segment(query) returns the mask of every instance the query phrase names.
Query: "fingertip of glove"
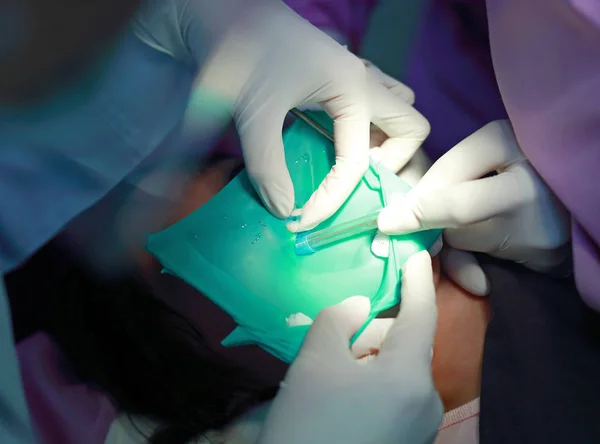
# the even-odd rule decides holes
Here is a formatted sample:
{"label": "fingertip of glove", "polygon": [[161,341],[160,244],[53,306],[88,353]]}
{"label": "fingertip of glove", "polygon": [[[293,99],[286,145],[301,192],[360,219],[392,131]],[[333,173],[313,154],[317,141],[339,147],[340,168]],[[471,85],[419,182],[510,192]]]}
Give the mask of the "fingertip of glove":
{"label": "fingertip of glove", "polygon": [[431,266],[432,264],[431,257],[428,251],[422,250],[410,256],[402,268],[403,274],[405,274],[406,270],[411,268]]}
{"label": "fingertip of glove", "polygon": [[289,217],[285,219],[286,226],[289,231],[295,233],[311,230],[324,220],[322,216],[318,218],[313,217],[315,213],[309,212],[307,215],[306,207],[294,210]]}
{"label": "fingertip of glove", "polygon": [[442,266],[447,275],[459,286],[473,295],[478,296],[487,296],[491,290],[491,285],[489,280],[473,253],[449,247],[442,250]]}
{"label": "fingertip of glove", "polygon": [[294,209],[293,196],[291,198],[285,195],[274,197],[271,194],[265,187],[259,185],[255,187],[263,203],[269,212],[278,218],[283,219],[288,218],[292,213]]}
{"label": "fingertip of glove", "polygon": [[485,273],[480,268],[478,269],[470,270],[467,275],[457,279],[460,286],[470,293],[476,296],[484,297],[488,296],[491,290],[491,285]]}
{"label": "fingertip of glove", "polygon": [[416,216],[413,210],[414,206],[414,199],[412,199],[410,193],[402,196],[398,196],[393,199],[388,206],[383,209],[379,215],[377,222],[379,230],[385,234],[392,235],[398,235],[410,233],[418,231],[422,229],[420,221]]}
{"label": "fingertip of glove", "polygon": [[491,285],[487,277],[484,273],[483,275],[476,284],[471,286],[471,287],[468,291],[477,296],[482,297],[486,297],[490,295],[491,289]]}
{"label": "fingertip of glove", "polygon": [[377,226],[379,230],[384,234],[388,235],[401,234],[398,229],[397,216],[397,211],[395,208],[387,207],[382,210],[377,219]]}
{"label": "fingertip of glove", "polygon": [[301,230],[301,221],[302,217],[300,209],[295,209],[291,214],[284,219],[284,221],[288,230],[293,233],[297,233],[305,230]]}

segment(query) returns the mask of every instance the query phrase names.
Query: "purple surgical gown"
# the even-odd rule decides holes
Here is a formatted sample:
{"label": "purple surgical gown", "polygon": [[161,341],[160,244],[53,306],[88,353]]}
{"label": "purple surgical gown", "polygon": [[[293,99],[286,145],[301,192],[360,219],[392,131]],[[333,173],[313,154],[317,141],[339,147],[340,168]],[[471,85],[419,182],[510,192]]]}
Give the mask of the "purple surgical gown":
{"label": "purple surgical gown", "polygon": [[[417,99],[416,105],[430,120],[433,130],[425,149],[435,158],[489,121],[508,116],[513,124],[520,146],[535,168],[571,213],[574,265],[577,287],[584,300],[594,309],[600,310],[600,182],[598,178],[600,162],[600,3],[596,0],[486,0],[439,0],[432,4],[416,42],[407,81],[415,91]],[[491,57],[487,54],[485,36],[482,26],[486,19],[485,11],[486,5]]]}

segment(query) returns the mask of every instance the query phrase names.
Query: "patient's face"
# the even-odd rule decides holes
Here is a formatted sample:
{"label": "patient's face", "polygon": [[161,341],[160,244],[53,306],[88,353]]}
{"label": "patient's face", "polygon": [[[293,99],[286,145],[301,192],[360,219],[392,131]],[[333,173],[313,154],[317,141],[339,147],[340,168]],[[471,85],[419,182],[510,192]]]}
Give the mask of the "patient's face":
{"label": "patient's face", "polygon": [[[440,272],[440,263],[435,257],[433,261],[438,311],[438,326],[435,339],[433,360],[432,364],[434,381],[447,410],[457,407],[479,396],[481,365],[484,337],[488,321],[488,305],[486,299],[473,296],[456,286]],[[180,203],[175,209],[170,219],[170,223],[175,223],[189,214],[205,203],[221,190],[242,167],[242,159],[225,159],[211,164],[189,184]],[[243,365],[251,365],[247,359]]]}

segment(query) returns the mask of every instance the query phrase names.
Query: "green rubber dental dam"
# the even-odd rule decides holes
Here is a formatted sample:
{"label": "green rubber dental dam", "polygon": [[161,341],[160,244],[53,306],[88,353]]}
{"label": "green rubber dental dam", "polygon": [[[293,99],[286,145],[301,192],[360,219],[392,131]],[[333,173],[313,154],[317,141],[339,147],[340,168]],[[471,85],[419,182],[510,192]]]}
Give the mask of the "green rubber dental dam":
{"label": "green rubber dental dam", "polygon": [[[321,310],[356,295],[366,295],[371,301],[372,311],[367,322],[357,334],[355,338],[378,313],[398,304],[400,295],[400,269],[412,254],[429,248],[441,233],[438,229],[389,238],[386,254],[374,255],[371,246],[376,231],[370,230],[342,240],[312,254],[301,256],[295,253],[296,235],[288,231],[283,220],[275,218],[263,207],[244,170],[208,202],[184,219],[160,232],[149,236],[147,248],[161,263],[165,271],[182,279],[217,304],[235,320],[237,326],[221,343],[226,346],[256,344],[283,361],[292,363],[312,322]],[[287,165],[294,185],[296,206],[301,209],[332,167],[335,158],[333,144],[305,122],[297,119],[283,134]],[[376,212],[382,208],[393,193],[407,193],[410,187],[389,170],[373,163],[348,200],[334,216],[320,225],[314,231],[346,223]],[[310,112],[312,117],[332,131],[333,123],[324,113]]]}

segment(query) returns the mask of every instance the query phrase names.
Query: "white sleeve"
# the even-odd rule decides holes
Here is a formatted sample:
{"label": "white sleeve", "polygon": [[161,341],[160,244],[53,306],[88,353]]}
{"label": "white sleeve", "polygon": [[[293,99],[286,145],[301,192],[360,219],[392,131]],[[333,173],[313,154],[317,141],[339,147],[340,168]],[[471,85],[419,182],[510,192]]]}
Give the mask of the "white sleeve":
{"label": "white sleeve", "polygon": [[2,276],[0,274],[0,435],[3,444],[34,444],[36,441],[24,393],[17,357],[12,331],[12,326],[9,303],[6,293]]}

